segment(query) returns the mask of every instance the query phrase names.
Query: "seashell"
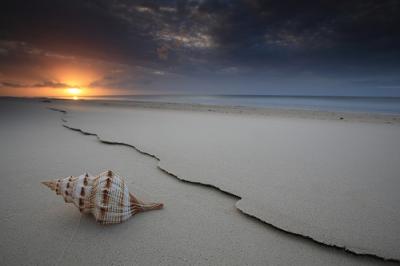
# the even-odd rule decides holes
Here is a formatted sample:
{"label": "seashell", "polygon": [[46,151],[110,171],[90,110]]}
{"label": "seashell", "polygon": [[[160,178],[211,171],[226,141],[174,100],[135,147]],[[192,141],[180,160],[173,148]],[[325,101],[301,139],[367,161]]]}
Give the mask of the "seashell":
{"label": "seashell", "polygon": [[134,214],[145,211],[159,209],[163,207],[163,203],[145,203],[139,200],[130,193],[124,179],[111,171],[106,171],[96,176],[92,176],[86,173],[77,177],[72,176],[56,180],[41,182],[55,192],[57,195],[61,195],[67,203],[72,203],[83,213],[92,213],[98,223],[103,224],[111,224],[120,223],[128,219]]}

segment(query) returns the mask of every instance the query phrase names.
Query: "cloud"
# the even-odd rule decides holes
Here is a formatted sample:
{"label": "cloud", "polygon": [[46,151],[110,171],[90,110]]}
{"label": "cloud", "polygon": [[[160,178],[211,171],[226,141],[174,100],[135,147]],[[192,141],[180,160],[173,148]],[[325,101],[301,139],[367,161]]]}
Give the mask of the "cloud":
{"label": "cloud", "polygon": [[[362,0],[326,2],[312,1],[301,3],[293,0],[279,1],[246,0],[240,1],[205,0],[175,1],[126,1],[122,0],[110,1],[100,0],[83,2],[76,0],[55,3],[49,0],[36,4],[29,10],[22,12],[20,8],[21,3],[17,1],[0,11],[5,20],[9,21],[5,35],[11,39],[18,39],[47,51],[53,49],[52,56],[82,56],[105,60],[111,60],[126,64],[138,64],[150,66],[159,63],[159,59],[167,62],[162,66],[186,69],[192,58],[197,58],[210,64],[242,65],[258,68],[260,64],[271,66],[278,62],[294,60],[314,64],[329,60],[330,54],[334,58],[340,57],[344,64],[352,63],[344,53],[350,53],[352,58],[373,57],[377,58],[391,50],[399,58],[398,48],[400,43],[399,30],[400,19],[397,15],[400,10],[398,1],[382,1]],[[32,54],[41,52],[32,50]],[[32,36],[43,36],[36,39]],[[55,26],[49,28],[49,23]],[[328,54],[325,49],[331,49]]]}
{"label": "cloud", "polygon": [[211,36],[203,33],[194,31],[187,33],[183,32],[179,33],[165,31],[161,31],[156,34],[156,38],[163,41],[169,42],[177,48],[182,47],[194,49],[199,49],[212,48],[214,45],[214,43]]}
{"label": "cloud", "polygon": [[219,73],[226,74],[236,74],[240,71],[238,67],[233,66],[229,67],[223,68],[219,70]]}
{"label": "cloud", "polygon": [[[272,69],[284,77],[307,70],[324,77],[342,77],[364,75],[383,75],[390,70],[399,74],[400,64],[400,14],[400,1],[351,0],[323,1],[312,0],[304,2],[292,0],[273,1],[255,0],[230,1],[222,0],[179,0],[175,1],[145,0],[96,0],[82,1],[78,0],[60,1],[42,0],[27,8],[24,0],[14,0],[0,9],[0,17],[3,22],[0,43],[0,72],[12,68],[17,69],[31,67],[34,71],[43,66],[42,61],[66,64],[78,64],[85,57],[85,64],[99,64],[94,62],[109,62],[134,68],[138,66],[166,73],[176,73],[190,80],[205,76],[210,80],[215,80],[230,73],[245,77],[251,73],[262,75]],[[128,87],[130,79],[126,78],[123,82],[118,84],[105,80],[103,84]],[[43,74],[40,80],[59,80]],[[163,79],[166,75],[153,74],[152,79]],[[117,75],[117,80],[123,79]]]}
{"label": "cloud", "polygon": [[157,52],[159,59],[163,60],[167,60],[168,58],[170,48],[166,45],[164,45],[162,46],[157,48]]}
{"label": "cloud", "polygon": [[9,51],[7,49],[3,48],[0,47],[0,56],[4,56],[8,55]]}
{"label": "cloud", "polygon": [[0,82],[1,86],[7,88],[67,88],[72,86],[64,83],[49,81],[44,81],[40,83],[30,84],[26,84],[15,82]]}
{"label": "cloud", "polygon": [[46,57],[63,60],[73,60],[77,58],[71,55],[58,53],[47,50],[41,49],[28,43],[12,40],[0,40],[0,55],[28,56],[37,57]]}
{"label": "cloud", "polygon": [[152,13],[154,12],[153,9],[150,8],[145,6],[136,6],[135,8],[138,12],[145,13]]}
{"label": "cloud", "polygon": [[163,71],[154,71],[153,73],[156,75],[164,75],[167,74]]}

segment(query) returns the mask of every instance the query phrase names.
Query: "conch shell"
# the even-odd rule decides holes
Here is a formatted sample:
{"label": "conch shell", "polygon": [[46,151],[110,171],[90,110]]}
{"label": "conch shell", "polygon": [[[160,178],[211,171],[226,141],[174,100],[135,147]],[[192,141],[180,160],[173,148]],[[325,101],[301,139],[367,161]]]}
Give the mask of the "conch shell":
{"label": "conch shell", "polygon": [[68,177],[56,180],[41,182],[59,195],[63,196],[65,202],[72,203],[83,213],[92,213],[98,223],[103,224],[110,224],[121,223],[137,213],[150,210],[161,209],[164,205],[161,203],[145,203],[139,200],[130,193],[124,179],[111,171],[107,171],[95,176],[91,176],[87,173],[77,177]]}

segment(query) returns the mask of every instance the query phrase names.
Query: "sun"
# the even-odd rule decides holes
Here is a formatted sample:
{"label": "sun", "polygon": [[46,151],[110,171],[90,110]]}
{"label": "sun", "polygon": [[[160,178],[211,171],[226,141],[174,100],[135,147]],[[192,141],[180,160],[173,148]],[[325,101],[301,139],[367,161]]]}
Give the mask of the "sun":
{"label": "sun", "polygon": [[74,96],[76,96],[80,94],[81,93],[81,89],[77,88],[68,88],[67,91],[68,93]]}
{"label": "sun", "polygon": [[68,88],[67,91],[68,94],[71,95],[73,100],[78,100],[78,95],[81,94],[82,90],[80,88],[70,87],[72,88]]}

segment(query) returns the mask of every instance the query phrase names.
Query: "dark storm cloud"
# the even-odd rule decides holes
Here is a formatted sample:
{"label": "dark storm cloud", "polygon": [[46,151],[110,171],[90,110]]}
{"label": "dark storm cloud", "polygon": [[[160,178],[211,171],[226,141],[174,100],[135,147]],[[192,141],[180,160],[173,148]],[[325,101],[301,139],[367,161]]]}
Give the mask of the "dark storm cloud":
{"label": "dark storm cloud", "polygon": [[[197,78],[221,84],[220,80],[230,76],[243,76],[245,80],[271,78],[279,82],[278,75],[284,84],[284,76],[307,76],[301,73],[312,73],[320,78],[350,80],[351,84],[367,75],[378,77],[371,85],[385,79],[381,77],[388,71],[390,76],[398,74],[400,70],[400,18],[400,2],[395,0],[379,1],[364,0],[348,1],[304,1],[282,0],[278,1],[256,0],[231,1],[225,0],[186,0],[168,1],[144,0],[140,1],[120,0],[110,1],[106,0],[92,1],[73,0],[65,1],[25,1],[15,0],[2,4],[0,15],[0,39],[26,43],[43,51],[61,56],[78,56],[149,68],[163,72],[186,75],[188,79]],[[8,47],[0,47],[0,56],[7,57]],[[125,82],[112,81],[120,85]],[[102,84],[112,82],[105,80]]]}
{"label": "dark storm cloud", "polygon": [[133,35],[128,38],[124,35],[130,30],[125,23],[118,18],[114,17],[107,6],[100,2],[73,1],[19,1],[17,0],[5,6],[2,10],[1,20],[2,24],[1,35],[3,39],[18,40],[27,42],[47,50],[55,50],[69,54],[73,54],[104,58],[112,58],[117,59],[125,54],[129,54],[129,42],[135,40]]}
{"label": "dark storm cloud", "polygon": [[214,38],[221,49],[227,53],[227,58],[243,62],[264,65],[269,62],[285,62],[301,60],[304,65],[323,62],[329,60],[336,64],[340,62],[345,64],[350,63],[354,64],[360,60],[364,63],[375,63],[381,59],[395,61],[399,56],[400,32],[397,26],[400,22],[398,14],[400,10],[398,1],[256,1],[249,1],[228,5],[227,9],[221,7],[220,1],[207,1],[198,9],[207,14],[215,14],[219,22],[211,28]]}

